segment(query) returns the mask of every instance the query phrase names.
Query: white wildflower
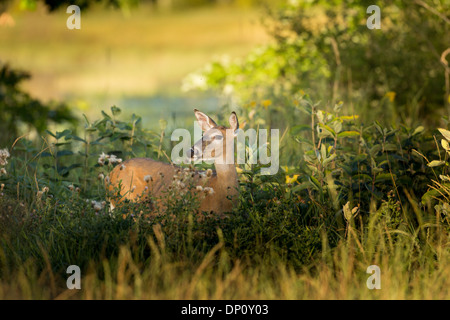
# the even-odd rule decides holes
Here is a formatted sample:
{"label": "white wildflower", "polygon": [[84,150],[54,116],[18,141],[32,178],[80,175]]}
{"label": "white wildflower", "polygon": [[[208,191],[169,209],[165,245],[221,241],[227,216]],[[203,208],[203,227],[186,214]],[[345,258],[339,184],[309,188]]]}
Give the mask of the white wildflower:
{"label": "white wildflower", "polygon": [[[93,200],[90,201],[91,206],[95,211],[96,213],[100,211],[105,207],[106,203],[105,201],[100,202]],[[89,202],[89,200],[86,201]]]}
{"label": "white wildflower", "polygon": [[200,192],[203,191],[203,187],[201,185],[197,185],[199,186],[196,186],[196,190]]}
{"label": "white wildflower", "polygon": [[0,171],[0,177],[2,175],[6,175],[7,173],[6,169],[5,168],[1,168]]}
{"label": "white wildflower", "polygon": [[113,165],[117,163],[119,164],[122,163],[122,159],[118,158],[114,155],[109,155],[102,152],[98,159],[98,164],[102,166],[105,165],[106,162],[108,162],[108,165]]}
{"label": "white wildflower", "polygon": [[98,180],[103,180],[105,177],[103,173],[99,173],[98,176]]}
{"label": "white wildflower", "polygon": [[210,169],[207,169],[206,174],[207,177],[211,177],[213,173],[214,172]]}
{"label": "white wildflower", "polygon": [[102,153],[99,157],[98,160],[98,164],[102,166],[105,164],[105,160],[108,159],[109,156],[103,152]]}
{"label": "white wildflower", "polygon": [[153,179],[151,175],[147,175],[145,177],[144,175],[144,180],[146,183],[150,183],[148,182],[153,181]]}
{"label": "white wildflower", "polygon": [[210,195],[214,194],[214,189],[210,187],[206,187],[202,190],[206,193],[204,194]]}
{"label": "white wildflower", "polygon": [[5,148],[6,149],[1,149],[0,152],[0,164],[1,166],[5,166],[8,162],[7,163],[7,158],[11,157],[10,156],[9,151]]}

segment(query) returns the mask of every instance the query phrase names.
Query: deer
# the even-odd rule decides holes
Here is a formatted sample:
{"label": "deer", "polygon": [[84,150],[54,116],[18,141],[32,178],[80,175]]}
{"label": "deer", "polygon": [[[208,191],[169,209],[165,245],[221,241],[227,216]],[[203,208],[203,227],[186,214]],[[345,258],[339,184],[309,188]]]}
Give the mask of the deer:
{"label": "deer", "polygon": [[[196,160],[210,161],[214,163],[215,170],[199,171],[194,171],[191,176],[195,183],[204,184],[197,187],[194,192],[203,193],[200,199],[199,212],[213,212],[223,217],[235,207],[238,199],[239,191],[238,177],[234,161],[226,161],[226,159],[234,158],[234,147],[227,150],[227,141],[233,142],[239,128],[239,121],[234,110],[229,117],[229,128],[217,125],[214,120],[201,111],[194,109],[195,116],[203,132],[202,138],[195,142],[185,156],[191,161]],[[132,158],[115,167],[109,174],[107,190],[120,193],[118,199],[110,198],[111,210],[125,200],[138,201],[144,198],[154,198],[162,199],[161,195],[170,187],[179,175],[183,173],[185,168],[169,163],[154,160],[150,158]],[[212,150],[208,154],[207,150]]]}

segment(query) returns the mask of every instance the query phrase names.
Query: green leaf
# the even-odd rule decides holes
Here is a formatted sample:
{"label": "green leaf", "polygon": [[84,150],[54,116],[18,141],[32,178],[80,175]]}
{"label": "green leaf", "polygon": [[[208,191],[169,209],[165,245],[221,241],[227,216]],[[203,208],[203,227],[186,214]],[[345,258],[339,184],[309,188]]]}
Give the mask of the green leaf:
{"label": "green leaf", "polygon": [[357,174],[353,176],[352,175],[352,180],[357,181],[361,181],[359,180],[366,181],[371,181],[372,179],[372,177],[366,174]]}
{"label": "green leaf", "polygon": [[426,205],[432,198],[440,196],[442,191],[439,189],[431,189],[422,196],[421,200],[422,204]]}
{"label": "green leaf", "polygon": [[111,109],[112,114],[115,116],[120,114],[121,113],[121,109],[115,106],[112,106]]}
{"label": "green leaf", "polygon": [[318,179],[312,176],[310,176],[310,178],[313,183],[315,187],[318,191],[322,192],[322,188],[319,181],[317,180]]}
{"label": "green leaf", "polygon": [[52,154],[49,152],[42,152],[40,156],[43,157],[52,157]]}
{"label": "green leaf", "polygon": [[443,161],[434,160],[429,163],[428,164],[429,167],[435,167],[444,165],[447,162]]}
{"label": "green leaf", "polygon": [[110,120],[112,118],[110,116],[103,111],[101,111],[102,114],[105,118]]}
{"label": "green leaf", "polygon": [[447,130],[442,128],[438,128],[438,129],[443,136],[449,141],[450,141],[450,131]]}
{"label": "green leaf", "polygon": [[357,131],[343,131],[338,134],[338,138],[353,137],[359,136],[359,132]]}
{"label": "green leaf", "polygon": [[334,130],[330,127],[327,125],[320,123],[319,122],[319,127],[329,132],[333,137],[337,135],[336,134]]}
{"label": "green leaf", "polygon": [[71,130],[67,129],[63,130],[65,131],[59,132],[57,130],[56,135],[56,139],[59,139],[63,137],[67,136],[71,134]]}
{"label": "green leaf", "polygon": [[371,151],[369,151],[373,158],[378,152],[380,152],[382,148],[383,147],[379,144],[374,146],[369,150]]}
{"label": "green leaf", "polygon": [[334,121],[333,126],[333,128],[336,133],[340,133],[342,129],[342,123],[339,121]]}
{"label": "green leaf", "polygon": [[51,132],[52,131],[46,130],[47,133],[55,138],[56,138],[56,135]]}
{"label": "green leaf", "polygon": [[360,134],[359,132],[355,131],[343,131],[338,134],[338,137],[344,137],[359,136]]}
{"label": "green leaf", "polygon": [[355,120],[359,118],[359,115],[353,115],[349,116],[341,116],[338,118],[344,121],[348,121]]}
{"label": "green leaf", "polygon": [[380,173],[382,174],[378,174],[375,179],[375,182],[379,182],[391,180],[391,179],[396,180],[396,175],[394,174],[393,173],[391,177],[391,174],[387,173]]}
{"label": "green leaf", "polygon": [[413,136],[420,133],[424,131],[424,127],[422,126],[420,126],[416,128],[412,135]]}
{"label": "green leaf", "polygon": [[332,154],[331,156],[327,158],[323,161],[323,165],[325,165],[330,162],[334,160],[335,159],[337,155],[336,154]]}
{"label": "green leaf", "polygon": [[75,154],[70,150],[61,150],[57,152],[56,157],[58,157],[71,155]]}
{"label": "green leaf", "polygon": [[297,185],[290,190],[294,193],[295,193],[303,190],[309,188],[315,188],[314,184],[308,181]]}
{"label": "green leaf", "polygon": [[71,137],[72,139],[77,141],[81,141],[85,143],[87,143],[87,141],[75,135],[72,135]]}
{"label": "green leaf", "polygon": [[450,146],[448,141],[443,139],[441,139],[441,144],[443,148],[447,151],[449,151],[450,150]]}
{"label": "green leaf", "polygon": [[388,143],[384,145],[384,151],[396,151],[397,149],[397,145],[395,144]]}

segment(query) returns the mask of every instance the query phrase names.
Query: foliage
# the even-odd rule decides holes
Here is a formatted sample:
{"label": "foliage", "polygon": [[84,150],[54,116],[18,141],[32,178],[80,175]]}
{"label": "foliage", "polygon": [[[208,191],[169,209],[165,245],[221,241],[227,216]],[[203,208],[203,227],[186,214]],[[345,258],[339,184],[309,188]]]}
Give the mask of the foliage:
{"label": "foliage", "polygon": [[[286,96],[297,94],[301,90],[306,92],[315,100],[323,100],[331,107],[340,100],[347,102],[347,106],[357,105],[363,118],[382,116],[388,122],[400,122],[411,125],[419,118],[434,125],[445,112],[448,106],[448,78],[446,89],[445,57],[440,57],[448,47],[450,30],[448,14],[450,10],[447,2],[435,0],[428,4],[422,1],[385,1],[381,7],[381,30],[369,30],[365,24],[369,15],[365,12],[372,3],[364,0],[350,1],[288,1],[282,6],[268,7],[269,17],[265,19],[268,30],[273,37],[274,43],[257,49],[246,57],[232,62],[227,59],[221,59],[213,62],[185,79],[185,89],[214,89],[237,98],[240,105],[248,101],[259,101],[271,99],[275,108],[292,113],[292,108]],[[282,126],[279,120],[276,125]]]}
{"label": "foliage", "polygon": [[[444,253],[434,267],[430,264],[436,251],[448,253],[448,198],[437,199],[439,207],[427,200],[422,206],[415,199],[426,193],[435,164],[426,160],[425,153],[432,159],[441,156],[441,152],[427,150],[435,144],[422,128],[408,129],[404,127],[389,130],[376,123],[367,127],[355,127],[356,116],[341,115],[339,104],[331,113],[321,110],[304,96],[297,106],[312,117],[311,128],[292,127],[292,136],[305,147],[304,157],[298,165],[286,167],[274,176],[259,175],[260,164],[240,166],[240,204],[224,219],[209,214],[197,215],[198,201],[189,191],[179,198],[179,191],[172,189],[161,198],[169,205],[153,213],[145,202],[128,202],[110,212],[104,178],[114,164],[100,161],[98,155],[104,152],[115,159],[142,156],[164,159],[164,134],[142,130],[138,115],[126,121],[120,119],[121,110],[114,106],[97,121],[85,120],[82,137],[67,130],[47,133],[39,150],[34,143],[21,138],[10,150],[0,154],[5,172],[0,175],[0,296],[9,290],[25,294],[14,280],[19,276],[30,280],[40,274],[39,285],[30,283],[29,297],[54,297],[69,293],[64,288],[67,266],[73,264],[81,266],[85,290],[75,294],[85,298],[156,297],[186,298],[237,297],[244,298],[273,297],[262,288],[269,286],[282,297],[324,297],[306,285],[327,274],[328,282],[322,283],[332,297],[367,297],[363,267],[376,263],[382,267],[386,283],[395,283],[397,290],[384,291],[384,298],[407,293],[411,285],[427,297],[446,297],[444,291],[436,287],[434,293],[422,289],[420,280],[438,277],[449,260]],[[238,274],[242,282],[255,281],[253,293],[232,283],[232,274]],[[352,289],[339,295],[331,292],[343,281]],[[180,283],[187,283],[177,295],[170,290]],[[411,278],[398,276],[399,270],[414,272]],[[208,283],[207,292],[201,291],[197,281]],[[286,283],[296,283],[296,287],[288,289]],[[224,292],[216,286],[231,286]],[[144,290],[135,280],[147,285]]]}
{"label": "foliage", "polygon": [[12,69],[7,65],[0,65],[0,131],[3,133],[0,139],[0,142],[5,143],[10,142],[10,139],[16,138],[20,131],[20,125],[26,125],[28,130],[35,129],[40,133],[44,131],[50,123],[65,123],[63,122],[75,123],[75,118],[67,105],[62,103],[53,103],[45,104],[34,98],[20,88],[20,84],[25,80],[30,78],[29,73]]}

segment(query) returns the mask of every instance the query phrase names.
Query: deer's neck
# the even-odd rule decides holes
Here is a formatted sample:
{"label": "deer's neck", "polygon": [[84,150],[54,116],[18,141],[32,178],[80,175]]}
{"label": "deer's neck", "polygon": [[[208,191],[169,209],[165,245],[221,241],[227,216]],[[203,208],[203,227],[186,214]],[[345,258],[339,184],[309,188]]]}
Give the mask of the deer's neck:
{"label": "deer's neck", "polygon": [[233,189],[237,188],[238,182],[236,168],[234,164],[219,164],[215,163],[216,172],[217,176],[217,181],[225,188],[230,187]]}

